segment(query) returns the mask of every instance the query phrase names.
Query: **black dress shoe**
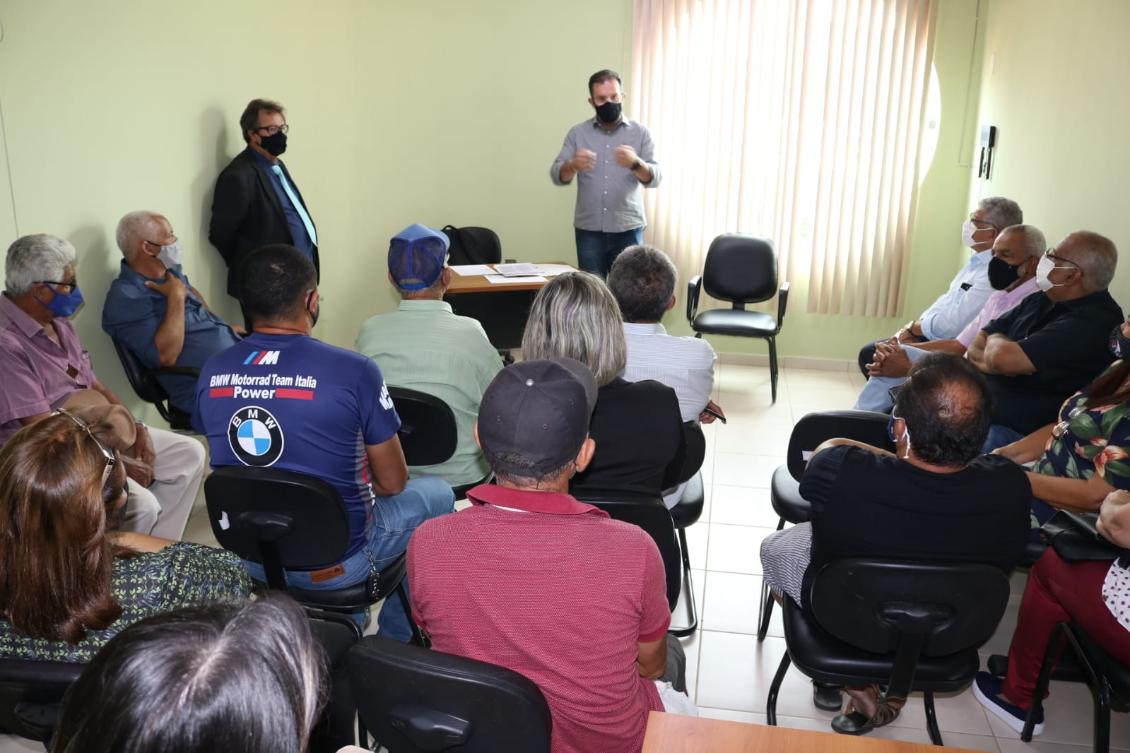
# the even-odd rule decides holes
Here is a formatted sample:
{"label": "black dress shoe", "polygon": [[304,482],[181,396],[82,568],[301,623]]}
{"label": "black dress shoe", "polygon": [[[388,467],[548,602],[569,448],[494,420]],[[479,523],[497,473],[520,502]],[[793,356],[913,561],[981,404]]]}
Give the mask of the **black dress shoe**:
{"label": "black dress shoe", "polygon": [[846,714],[839,714],[833,719],[831,724],[833,731],[840,734],[855,735],[861,735],[865,734],[873,729],[874,725],[868,717],[857,711]]}
{"label": "black dress shoe", "polygon": [[842,700],[841,687],[837,685],[832,685],[813,681],[813,702],[816,707],[822,710],[831,711],[839,711],[842,707]]}

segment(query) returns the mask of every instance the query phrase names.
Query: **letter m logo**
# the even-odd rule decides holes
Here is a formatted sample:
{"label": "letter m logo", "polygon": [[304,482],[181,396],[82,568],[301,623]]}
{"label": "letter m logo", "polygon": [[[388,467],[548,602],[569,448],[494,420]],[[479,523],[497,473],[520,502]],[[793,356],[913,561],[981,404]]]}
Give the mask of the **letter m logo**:
{"label": "letter m logo", "polygon": [[264,351],[260,359],[256,361],[257,365],[274,365],[278,363],[279,357],[279,351]]}

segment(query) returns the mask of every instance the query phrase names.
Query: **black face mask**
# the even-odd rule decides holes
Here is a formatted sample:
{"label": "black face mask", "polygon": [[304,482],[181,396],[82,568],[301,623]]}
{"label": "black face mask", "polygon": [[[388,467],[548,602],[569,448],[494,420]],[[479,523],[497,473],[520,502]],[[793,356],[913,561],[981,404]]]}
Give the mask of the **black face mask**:
{"label": "black face mask", "polygon": [[595,108],[597,115],[601,122],[608,124],[614,124],[620,119],[622,110],[622,104],[618,102],[605,102]]}
{"label": "black face mask", "polygon": [[1117,359],[1126,358],[1130,358],[1130,339],[1125,336],[1122,331],[1122,324],[1118,324],[1112,331],[1109,340],[1109,348],[1112,355]]}
{"label": "black face mask", "polygon": [[280,131],[272,135],[261,138],[260,146],[266,151],[273,156],[278,156],[285,152],[287,147],[287,134]]}
{"label": "black face mask", "polygon": [[1002,259],[998,257],[993,257],[988,264],[988,277],[992,288],[996,290],[1004,290],[1017,281],[1020,276],[1020,268],[1025,262],[1015,265],[1010,265]]}

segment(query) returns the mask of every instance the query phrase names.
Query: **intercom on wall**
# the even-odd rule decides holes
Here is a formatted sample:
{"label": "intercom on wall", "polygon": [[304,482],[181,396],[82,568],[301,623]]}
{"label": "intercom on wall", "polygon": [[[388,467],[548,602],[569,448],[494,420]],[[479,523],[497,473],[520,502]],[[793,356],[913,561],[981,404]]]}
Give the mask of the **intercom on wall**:
{"label": "intercom on wall", "polygon": [[991,126],[982,126],[981,130],[980,145],[981,149],[978,170],[978,177],[981,178],[989,179],[992,163],[992,155],[996,139],[997,127]]}

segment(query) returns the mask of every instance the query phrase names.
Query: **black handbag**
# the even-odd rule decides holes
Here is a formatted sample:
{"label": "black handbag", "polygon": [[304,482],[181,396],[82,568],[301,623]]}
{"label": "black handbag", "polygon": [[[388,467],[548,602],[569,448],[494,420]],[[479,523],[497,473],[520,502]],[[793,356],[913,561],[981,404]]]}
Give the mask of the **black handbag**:
{"label": "black handbag", "polygon": [[1109,561],[1130,556],[1130,550],[1120,547],[1103,537],[1094,526],[1098,515],[1074,513],[1060,510],[1056,512],[1042,527],[1043,535],[1062,560],[1069,562],[1088,561]]}

